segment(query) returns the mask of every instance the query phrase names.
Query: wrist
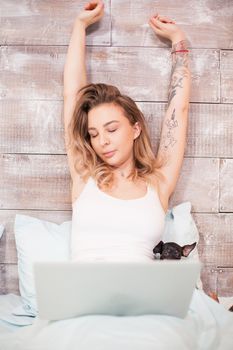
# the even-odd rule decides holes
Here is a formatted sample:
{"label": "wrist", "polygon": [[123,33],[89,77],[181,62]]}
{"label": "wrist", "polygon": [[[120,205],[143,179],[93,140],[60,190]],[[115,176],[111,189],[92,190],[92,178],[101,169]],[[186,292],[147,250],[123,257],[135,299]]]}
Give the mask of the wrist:
{"label": "wrist", "polygon": [[185,35],[181,36],[180,36],[172,38],[172,45],[175,45],[180,42],[183,41],[186,43],[187,41],[186,37],[185,36]]}
{"label": "wrist", "polygon": [[184,52],[188,50],[188,42],[184,37],[183,40],[180,36],[180,38],[176,40],[173,43],[172,41],[172,46],[171,51],[172,53],[178,51],[184,51]]}
{"label": "wrist", "polygon": [[86,30],[86,26],[85,23],[78,18],[77,17],[74,23],[74,27],[76,28],[76,27],[82,30]]}

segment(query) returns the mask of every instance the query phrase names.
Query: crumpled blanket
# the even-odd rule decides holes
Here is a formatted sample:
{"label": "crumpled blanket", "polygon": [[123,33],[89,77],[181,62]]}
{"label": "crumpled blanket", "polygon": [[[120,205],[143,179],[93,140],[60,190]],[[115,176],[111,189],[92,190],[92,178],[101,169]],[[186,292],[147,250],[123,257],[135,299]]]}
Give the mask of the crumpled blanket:
{"label": "crumpled blanket", "polygon": [[38,317],[34,318],[33,324],[29,326],[21,327],[13,331],[8,329],[0,324],[0,350],[7,350],[87,350],[153,350],[157,349],[192,350],[233,350],[233,313],[227,311],[224,307],[213,300],[201,290],[195,289],[187,315],[185,319],[162,315],[120,316],[98,315],[91,315],[56,321],[50,321],[42,320]]}

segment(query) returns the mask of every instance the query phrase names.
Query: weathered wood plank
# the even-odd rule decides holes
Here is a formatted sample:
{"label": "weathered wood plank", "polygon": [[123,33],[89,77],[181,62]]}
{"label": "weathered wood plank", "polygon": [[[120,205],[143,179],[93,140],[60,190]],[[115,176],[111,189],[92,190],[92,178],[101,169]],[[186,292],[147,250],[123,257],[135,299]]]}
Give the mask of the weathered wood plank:
{"label": "weathered wood plank", "polygon": [[[71,210],[71,199],[70,176],[68,167],[67,156],[63,155],[31,155],[9,154],[4,154],[0,156],[0,167],[2,170],[2,175],[0,178],[0,209],[32,209],[55,210]],[[204,211],[205,212],[218,212],[218,199],[219,187],[218,183],[219,171],[219,160],[210,158],[184,158],[181,174],[175,191],[170,200],[170,205],[172,206],[184,201],[188,200],[192,202],[194,212]]]}
{"label": "weathered wood plank", "polygon": [[[207,265],[208,266],[204,266],[202,271],[201,276],[203,284],[203,288],[206,293],[213,291],[218,293],[218,295],[223,297],[232,296],[232,292],[233,282],[232,278],[233,276],[233,269],[224,268],[222,269],[217,269],[216,267]],[[0,264],[0,294],[4,294],[13,293],[20,295],[19,290],[18,283],[18,273],[16,264]]]}
{"label": "weathered wood plank", "polygon": [[[87,49],[87,70],[88,80],[95,83],[100,82],[117,85],[121,92],[128,95],[135,100],[140,101],[162,101],[167,102],[171,68],[171,58],[170,49],[143,48],[93,47]],[[0,99],[17,99],[35,99],[52,100],[63,99],[62,89],[63,81],[63,72],[65,57],[67,51],[67,47],[57,46],[42,46],[38,47],[26,46],[12,46],[10,47],[2,46],[0,52],[0,72],[1,76]],[[196,49],[191,52],[190,59],[192,74],[192,87],[191,91],[190,102],[220,102],[220,94],[219,50],[200,50]],[[206,67],[212,68],[207,70]]]}
{"label": "weathered wood plank", "polygon": [[[139,48],[133,48],[129,47],[125,48],[118,48],[113,47],[98,49],[93,48],[90,53],[90,63],[95,65],[96,71],[91,81],[96,82],[101,81],[115,85],[117,83],[122,93],[126,94],[138,101],[167,101],[167,93],[170,80],[171,60],[170,48],[165,49],[147,48],[149,47]],[[220,84],[219,61],[219,50],[201,50],[195,49],[190,55],[190,60],[192,83],[190,102],[220,102],[219,90]],[[206,65],[213,69],[206,70]]]}
{"label": "weathered wood plank", "polygon": [[[178,0],[175,7],[172,0],[167,1],[166,6],[157,4],[155,9],[153,1],[144,0],[130,1],[126,2],[122,0],[111,0],[111,9],[109,0],[105,2],[105,15],[99,23],[95,24],[88,29],[87,44],[92,45],[109,45],[111,32],[111,13],[112,15],[112,29],[113,45],[124,46],[165,46],[166,44],[159,40],[148,25],[148,19],[154,14],[155,10],[164,15],[171,17],[183,28],[191,42],[193,47],[200,48],[223,48],[228,49],[233,48],[231,34],[233,29],[232,25],[233,5],[228,0],[223,0],[217,4],[213,1],[204,1],[196,3],[191,0],[186,0],[186,5],[184,8],[182,0]],[[78,2],[73,0],[54,3],[54,0],[49,0],[45,2],[41,0],[33,0],[29,2],[24,0],[17,4],[14,0],[9,0],[1,3],[0,27],[0,43],[4,45],[6,44],[35,45],[68,45],[72,24],[75,17],[83,7],[86,2],[82,0]],[[208,28],[211,27],[211,36]]]}
{"label": "weathered wood plank", "polygon": [[0,100],[0,126],[0,153],[33,153],[62,154],[66,153],[64,138],[63,105],[62,101],[34,101],[26,100],[22,101],[8,100]]}
{"label": "weathered wood plank", "polygon": [[13,293],[19,295],[20,295],[19,288],[18,270],[18,266],[15,264],[1,264],[0,262],[0,294],[4,294]]}
{"label": "weathered wood plank", "polygon": [[[62,154],[66,153],[64,139],[63,114],[63,105],[62,101],[30,101],[0,100],[0,126],[0,153],[43,153]],[[195,104],[191,103],[189,110],[189,120],[187,140],[187,144],[185,152],[186,157],[232,157],[233,151],[233,136],[232,119],[233,107],[228,104]],[[159,144],[162,123],[167,107],[166,103],[137,102],[138,106],[144,114],[147,122],[155,154]]]}
{"label": "weathered wood plank", "polygon": [[[213,292],[217,293],[217,273],[218,275],[217,269],[215,266],[205,265],[203,265],[201,272],[201,279],[203,287],[203,289],[206,293]],[[220,292],[221,294],[221,290],[220,288]]]}
{"label": "weathered wood plank", "polygon": [[[0,44],[5,45],[19,44],[20,45],[68,45],[74,20],[78,14],[84,7],[87,1],[83,0],[75,1],[77,0],[61,1],[49,0],[45,1],[41,0],[33,0],[29,1],[23,0],[19,1],[11,0],[6,1],[1,1],[0,28]],[[87,45],[110,45],[111,28],[110,7],[110,0],[105,0],[105,16],[98,22],[87,29]]]}
{"label": "weathered wood plank", "polygon": [[217,266],[222,266],[226,267],[229,266],[233,267],[233,244],[227,244],[221,243],[223,244],[215,245],[208,244],[204,245],[199,245],[199,250],[201,258],[202,261],[209,264],[217,264]]}
{"label": "weathered wood plank", "polygon": [[233,171],[233,159],[221,159],[220,166],[220,196],[219,200],[220,208],[220,212],[233,212],[233,175],[232,177]]}
{"label": "weathered wood plank", "polygon": [[161,15],[167,16],[173,19],[183,29],[191,43],[192,48],[218,48],[233,49],[232,35],[233,29],[233,3],[226,0],[219,1],[209,0],[200,1],[186,0],[184,5],[184,1],[180,0],[176,0],[175,5],[173,0],[167,0],[166,3],[143,0],[128,1],[120,0],[111,0],[113,22],[112,20],[112,43],[116,46],[164,46],[168,44],[162,39],[160,40],[148,25],[149,18],[157,12]]}
{"label": "weathered wood plank", "polygon": [[211,158],[184,158],[184,159],[179,179],[177,183],[175,191],[170,198],[169,207],[172,207],[184,201],[190,201],[192,204],[192,208],[193,212],[218,212],[218,206],[219,186],[218,182],[219,174],[219,159]]}
{"label": "weathered wood plank", "polygon": [[[233,229],[233,213],[225,213],[227,214],[217,213],[210,214],[206,213],[197,213],[193,212],[192,214],[200,235],[200,240],[199,245],[209,245],[211,246],[216,245],[216,248],[222,244],[233,244],[233,237],[232,233]],[[218,265],[216,261],[215,264],[217,266],[224,266],[222,265]],[[213,253],[214,257],[217,253]],[[233,266],[233,260],[232,262],[232,268]]]}
{"label": "weathered wood plank", "polygon": [[233,228],[233,214],[211,214],[193,213],[193,217],[197,226],[199,232],[200,238],[198,248],[202,262],[205,264],[216,265],[214,266],[220,267],[224,266],[233,267],[233,234],[232,236]]}
{"label": "weathered wood plank", "polygon": [[229,103],[233,103],[233,51],[228,50],[230,51],[221,51],[220,59],[221,79],[221,102]]}
{"label": "weathered wood plank", "polygon": [[218,294],[224,297],[231,296],[232,298],[233,294],[233,268],[220,268],[219,270],[218,268],[217,283],[217,290]]}
{"label": "weathered wood plank", "polygon": [[35,209],[70,210],[71,204],[70,177],[68,167],[67,157],[62,155],[9,155],[0,155],[0,167],[2,170],[0,181],[0,208],[17,209]]}
{"label": "weathered wood plank", "polygon": [[209,265],[204,265],[201,275],[201,277],[203,284],[203,288],[206,293],[213,292],[217,293],[219,297],[232,297],[233,295],[233,268],[226,268],[228,267],[219,268]]}
{"label": "weathered wood plank", "polygon": [[65,56],[64,53],[66,51],[64,47],[58,46],[48,47],[50,46],[2,46],[0,49],[0,67],[1,81],[0,94],[1,98],[18,99],[44,99],[46,100],[57,99],[62,96],[62,65],[64,65]]}

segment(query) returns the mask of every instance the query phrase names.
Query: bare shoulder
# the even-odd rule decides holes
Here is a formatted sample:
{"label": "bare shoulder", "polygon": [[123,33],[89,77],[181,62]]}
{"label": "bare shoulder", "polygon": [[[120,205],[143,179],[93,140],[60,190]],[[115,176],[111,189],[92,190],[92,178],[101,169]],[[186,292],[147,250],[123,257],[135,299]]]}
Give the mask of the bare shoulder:
{"label": "bare shoulder", "polygon": [[79,174],[77,174],[73,177],[72,182],[71,189],[72,203],[74,203],[81,194],[88,180],[88,178],[85,182]]}

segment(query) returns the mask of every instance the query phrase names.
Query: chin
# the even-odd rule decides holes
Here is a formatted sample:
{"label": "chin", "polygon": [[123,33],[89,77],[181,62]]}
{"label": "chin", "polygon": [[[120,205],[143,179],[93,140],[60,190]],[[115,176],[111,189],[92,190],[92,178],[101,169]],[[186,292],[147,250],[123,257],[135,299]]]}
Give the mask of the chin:
{"label": "chin", "polygon": [[114,165],[116,162],[117,161],[110,158],[108,159],[102,156],[103,155],[100,156],[99,154],[98,158],[100,159],[106,164]]}
{"label": "chin", "polygon": [[115,160],[111,159],[104,159],[104,162],[107,164],[109,164],[113,166],[117,166],[118,164],[119,163]]}

